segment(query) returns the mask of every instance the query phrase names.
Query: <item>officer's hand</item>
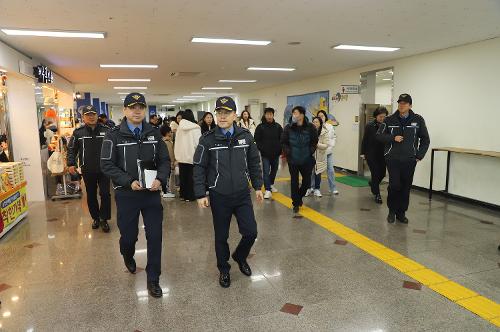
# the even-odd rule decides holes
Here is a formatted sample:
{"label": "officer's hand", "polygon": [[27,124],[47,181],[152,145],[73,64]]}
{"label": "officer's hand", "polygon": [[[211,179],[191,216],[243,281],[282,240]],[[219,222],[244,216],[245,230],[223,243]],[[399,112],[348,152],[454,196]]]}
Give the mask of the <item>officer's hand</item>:
{"label": "officer's hand", "polygon": [[208,197],[205,197],[197,200],[198,204],[199,207],[202,208],[208,208],[210,206]]}
{"label": "officer's hand", "polygon": [[71,175],[75,175],[76,173],[76,167],[74,166],[70,166],[68,169],[68,170]]}
{"label": "officer's hand", "polygon": [[139,181],[135,180],[137,181],[134,181],[131,185],[131,189],[134,191],[138,191],[143,190],[142,186],[140,185]]}
{"label": "officer's hand", "polygon": [[159,191],[161,188],[161,181],[160,181],[157,179],[155,179],[152,184],[150,189],[148,190],[153,191]]}
{"label": "officer's hand", "polygon": [[263,192],[261,190],[257,190],[256,192],[256,196],[257,202],[262,202],[264,199]]}
{"label": "officer's hand", "polygon": [[397,142],[402,142],[403,140],[403,136],[395,136],[394,140]]}

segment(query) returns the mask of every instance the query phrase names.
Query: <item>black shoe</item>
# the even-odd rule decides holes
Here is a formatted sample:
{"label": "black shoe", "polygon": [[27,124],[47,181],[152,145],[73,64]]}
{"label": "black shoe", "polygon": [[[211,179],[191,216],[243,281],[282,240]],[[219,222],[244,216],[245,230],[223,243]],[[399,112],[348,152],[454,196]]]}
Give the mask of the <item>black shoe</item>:
{"label": "black shoe", "polygon": [[383,202],[380,194],[376,194],[378,195],[375,195],[375,202],[378,204],[382,204]]}
{"label": "black shoe", "polygon": [[228,273],[220,273],[219,282],[220,286],[224,288],[229,288],[231,284],[230,274]]}
{"label": "black shoe", "polygon": [[136,263],[134,259],[135,258],[128,258],[124,257],[124,262],[126,267],[130,273],[135,274],[136,270]]}
{"label": "black shoe", "polygon": [[99,228],[100,222],[97,218],[96,220],[93,220],[92,225],[92,229],[94,229],[94,230]]}
{"label": "black shoe", "polygon": [[395,223],[396,216],[395,213],[389,212],[388,217],[387,215],[387,219],[388,223]]}
{"label": "black shoe", "polygon": [[297,214],[298,212],[299,214],[299,206],[294,206],[293,209],[293,213]]}
{"label": "black shoe", "polygon": [[100,226],[102,229],[104,233],[109,233],[110,231],[110,227],[107,221],[105,220],[101,220],[100,222]]}
{"label": "black shoe", "polygon": [[403,224],[408,224],[409,221],[408,218],[406,218],[405,214],[400,214],[402,215],[397,215],[396,217],[399,222]]}
{"label": "black shoe", "polygon": [[159,284],[160,283],[156,281],[150,282],[152,281],[148,281],[147,286],[148,291],[150,296],[154,297],[155,298],[161,298],[163,295],[162,289]]}
{"label": "black shoe", "polygon": [[250,267],[246,261],[242,261],[237,259],[233,253],[232,257],[234,261],[238,264],[240,270],[243,274],[247,276],[251,276],[252,274],[251,268]]}

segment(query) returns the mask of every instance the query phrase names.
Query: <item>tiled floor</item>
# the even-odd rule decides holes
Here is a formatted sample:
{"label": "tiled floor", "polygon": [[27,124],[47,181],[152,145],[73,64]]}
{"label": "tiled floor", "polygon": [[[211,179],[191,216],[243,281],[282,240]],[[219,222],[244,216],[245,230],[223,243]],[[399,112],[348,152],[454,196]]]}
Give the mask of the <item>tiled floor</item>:
{"label": "tiled floor", "polygon": [[[221,289],[217,282],[211,215],[209,210],[199,210],[195,204],[165,200],[165,211],[162,285],[164,290],[163,299],[149,299],[145,286],[146,276],[144,270],[132,275],[126,273],[118,248],[119,232],[113,219],[111,235],[91,230],[87,210],[81,201],[31,204],[29,217],[0,241],[0,331],[11,331],[242,331],[496,331],[496,327],[424,286],[411,284],[415,281],[305,218],[292,218],[292,212],[277,202],[269,201],[255,205],[259,228],[259,236],[249,261],[255,274],[250,278],[245,277],[236,269],[232,270],[233,283],[231,289]],[[339,184],[340,196],[306,199],[306,204],[317,211],[483,295],[500,303],[500,255],[496,248],[500,243],[500,213],[461,203],[446,201],[438,197],[429,204],[424,194],[413,192],[408,226],[386,224],[386,207],[372,203],[368,188],[353,188]],[[145,267],[145,240],[142,227],[136,257],[139,267]],[[230,242],[232,249],[240,238],[234,223]],[[278,188],[289,197],[288,182],[279,182]]]}

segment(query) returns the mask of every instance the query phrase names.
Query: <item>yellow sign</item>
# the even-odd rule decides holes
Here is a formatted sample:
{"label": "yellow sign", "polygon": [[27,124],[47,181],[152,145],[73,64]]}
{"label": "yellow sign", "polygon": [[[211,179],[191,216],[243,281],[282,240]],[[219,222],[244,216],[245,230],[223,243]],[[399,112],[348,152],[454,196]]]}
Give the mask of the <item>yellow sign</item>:
{"label": "yellow sign", "polygon": [[6,193],[0,197],[1,201],[0,206],[1,215],[0,224],[0,234],[5,229],[9,227],[13,223],[24,213],[28,211],[28,207],[26,191],[26,183],[21,185]]}

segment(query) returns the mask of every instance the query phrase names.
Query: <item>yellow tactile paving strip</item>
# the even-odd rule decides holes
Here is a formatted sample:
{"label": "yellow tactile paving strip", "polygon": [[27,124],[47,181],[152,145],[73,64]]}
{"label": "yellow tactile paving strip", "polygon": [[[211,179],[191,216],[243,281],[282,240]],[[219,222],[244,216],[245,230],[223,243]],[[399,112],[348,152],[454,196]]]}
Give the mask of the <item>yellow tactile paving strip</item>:
{"label": "yellow tactile paving strip", "polygon": [[[357,247],[424,285],[482,318],[499,327],[500,327],[500,304],[493,301],[448,279],[442,275],[410,259],[387,247],[324,215],[305,206],[301,210],[300,214],[304,217],[351,243]],[[293,206],[290,198],[280,193],[274,193],[272,198],[276,201],[289,208]]]}

